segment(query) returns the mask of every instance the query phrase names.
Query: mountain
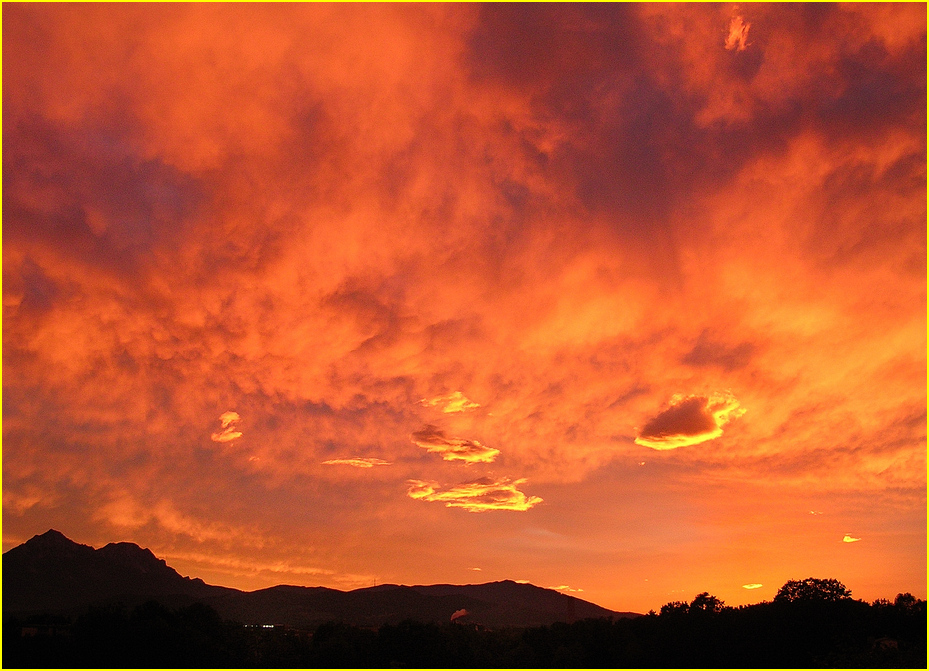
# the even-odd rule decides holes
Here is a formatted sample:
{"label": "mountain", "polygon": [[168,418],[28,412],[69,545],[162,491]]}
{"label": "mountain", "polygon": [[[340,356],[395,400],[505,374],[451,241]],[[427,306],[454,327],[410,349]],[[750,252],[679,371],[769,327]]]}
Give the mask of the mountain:
{"label": "mountain", "polygon": [[111,543],[99,549],[73,542],[53,529],[3,554],[3,614],[58,612],[75,614],[92,605],[118,601],[130,606],[152,599],[175,608],[198,601],[215,608],[223,618],[251,624],[280,624],[309,629],[328,621],[340,621],[360,626],[377,626],[409,619],[425,622],[447,623],[457,613],[457,621],[492,626],[532,626],[599,617],[635,617],[635,613],[612,611],[560,592],[509,580],[475,585],[385,585],[348,591],[319,587],[279,586],[248,592],[207,584],[197,578],[183,577],[148,550],[131,543]]}
{"label": "mountain", "polygon": [[228,588],[208,585],[198,578],[183,577],[150,551],[132,543],[111,543],[99,549],[73,542],[58,531],[50,530],[3,554],[3,610],[5,614],[50,611],[70,612],[83,609],[90,605],[119,599],[129,604],[140,603],[152,598],[174,607],[236,591]]}

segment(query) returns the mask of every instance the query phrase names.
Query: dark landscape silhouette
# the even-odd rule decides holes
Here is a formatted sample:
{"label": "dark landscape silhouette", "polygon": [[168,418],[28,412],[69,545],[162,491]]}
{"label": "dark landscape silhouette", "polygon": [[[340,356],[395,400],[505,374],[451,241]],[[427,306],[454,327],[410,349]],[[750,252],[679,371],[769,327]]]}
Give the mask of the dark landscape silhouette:
{"label": "dark landscape silhouette", "polygon": [[732,609],[706,591],[690,601],[672,601],[645,615],[613,611],[556,591],[507,580],[477,585],[380,586],[349,591],[284,585],[250,592],[206,584],[200,579],[183,577],[148,550],[131,543],[113,543],[96,550],[50,530],[3,554],[3,667],[12,667],[563,667],[871,667],[926,668],[926,602],[906,593],[869,603],[853,599],[850,590],[836,579],[789,580],[771,601]]}

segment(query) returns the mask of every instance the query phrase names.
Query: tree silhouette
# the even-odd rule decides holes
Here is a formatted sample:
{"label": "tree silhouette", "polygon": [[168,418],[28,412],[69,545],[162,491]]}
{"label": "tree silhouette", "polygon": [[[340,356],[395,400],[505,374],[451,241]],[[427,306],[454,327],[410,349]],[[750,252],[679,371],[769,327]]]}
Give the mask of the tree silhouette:
{"label": "tree silhouette", "polygon": [[894,601],[894,605],[902,610],[911,610],[917,605],[917,599],[912,594],[908,593],[898,593]]}
{"label": "tree silhouette", "polygon": [[716,597],[707,592],[703,592],[695,597],[689,606],[690,612],[695,612],[700,611],[708,613],[718,613],[722,611],[724,607],[724,602]]}
{"label": "tree silhouette", "polygon": [[774,602],[820,601],[833,602],[851,598],[851,591],[837,579],[819,579],[810,577],[802,580],[790,580],[780,588],[774,598]]}
{"label": "tree silhouette", "polygon": [[689,603],[682,601],[671,601],[661,606],[660,611],[660,615],[683,615],[688,613],[690,608]]}

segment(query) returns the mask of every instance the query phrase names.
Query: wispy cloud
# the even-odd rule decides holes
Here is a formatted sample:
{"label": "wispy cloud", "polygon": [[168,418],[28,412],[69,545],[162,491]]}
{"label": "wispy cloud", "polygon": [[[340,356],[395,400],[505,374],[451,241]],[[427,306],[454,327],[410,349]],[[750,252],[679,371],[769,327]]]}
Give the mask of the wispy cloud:
{"label": "wispy cloud", "polygon": [[56,504],[59,497],[55,495],[51,495],[34,486],[25,486],[22,491],[13,491],[8,486],[4,489],[2,497],[3,510],[9,513],[20,515],[24,512],[37,505],[49,506]]}
{"label": "wispy cloud", "polygon": [[676,394],[670,400],[668,407],[647,423],[634,442],[659,450],[667,450],[700,443],[722,436],[722,427],[731,420],[739,417],[746,412],[731,393],[725,392],[705,396]]}
{"label": "wispy cloud", "polygon": [[460,484],[440,491],[439,483],[416,480],[408,481],[408,496],[419,500],[443,502],[448,507],[457,507],[472,512],[484,512],[494,510],[526,511],[542,501],[538,496],[528,496],[517,489],[517,485],[524,483],[526,479],[519,479],[512,482],[506,478],[495,480],[488,478],[482,478],[472,482]]}
{"label": "wispy cloud", "polygon": [[216,442],[228,442],[239,438],[243,435],[235,426],[241,419],[238,413],[232,411],[228,411],[220,415],[221,427],[221,431],[212,433],[211,439]]}
{"label": "wispy cloud", "polygon": [[114,527],[129,529],[138,529],[150,524],[154,524],[168,532],[187,537],[201,543],[209,540],[256,544],[260,544],[261,539],[250,531],[219,522],[200,519],[183,511],[169,497],[152,501],[144,500],[127,491],[116,491],[111,494],[108,501],[100,506],[93,515],[96,520],[103,521]]}
{"label": "wispy cloud", "polygon": [[549,589],[566,592],[581,592],[585,591],[581,588],[573,588],[568,585],[561,585],[557,586],[551,586],[546,589]]}
{"label": "wispy cloud", "polygon": [[321,463],[328,465],[346,465],[361,468],[370,468],[377,466],[389,465],[392,463],[381,459],[375,458],[338,458],[324,461]]}
{"label": "wispy cloud", "polygon": [[447,436],[442,430],[433,425],[427,425],[422,429],[411,434],[412,442],[432,453],[440,453],[445,461],[463,461],[467,463],[488,463],[493,461],[500,452],[499,450],[483,445],[479,441]]}
{"label": "wispy cloud", "polygon": [[742,585],[743,588],[748,590],[752,590],[757,589],[763,587],[763,584],[757,583],[748,583],[750,584],[746,584]]}
{"label": "wispy cloud", "polygon": [[294,575],[331,576],[336,574],[335,570],[299,565],[286,560],[276,561],[256,561],[251,558],[247,560],[231,555],[198,553],[194,552],[172,552],[169,557],[217,569],[238,575],[256,575],[263,572]]}
{"label": "wispy cloud", "polygon": [[480,404],[470,400],[459,391],[456,391],[449,394],[435,397],[430,399],[421,399],[419,402],[422,406],[433,407],[441,406],[442,412],[447,413],[456,413],[474,409],[480,407]]}

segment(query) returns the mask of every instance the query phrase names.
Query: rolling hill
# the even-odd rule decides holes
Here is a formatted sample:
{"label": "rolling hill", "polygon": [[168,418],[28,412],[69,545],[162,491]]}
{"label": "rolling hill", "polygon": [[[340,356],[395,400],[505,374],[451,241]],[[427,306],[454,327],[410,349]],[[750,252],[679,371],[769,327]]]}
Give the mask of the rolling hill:
{"label": "rolling hill", "polygon": [[507,580],[482,584],[456,585],[388,585],[345,591],[327,588],[284,585],[249,592],[207,584],[197,578],[184,577],[148,550],[131,543],[111,543],[99,549],[75,543],[56,530],[50,530],[3,554],[3,615],[31,614],[46,612],[77,614],[90,606],[118,602],[131,606],[151,599],[175,608],[199,601],[216,609],[222,617],[248,624],[277,624],[310,629],[330,620],[361,626],[376,626],[408,620],[442,623],[458,612],[460,621],[494,627],[513,626],[533,626],[600,617],[635,617],[635,613],[612,611],[557,591]]}

